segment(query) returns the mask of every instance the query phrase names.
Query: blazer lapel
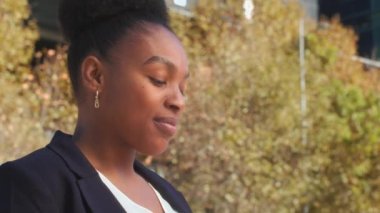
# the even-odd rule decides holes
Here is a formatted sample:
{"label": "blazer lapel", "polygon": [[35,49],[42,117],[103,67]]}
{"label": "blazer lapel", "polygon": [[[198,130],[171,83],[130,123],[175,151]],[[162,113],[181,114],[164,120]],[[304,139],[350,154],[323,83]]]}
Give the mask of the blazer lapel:
{"label": "blazer lapel", "polygon": [[104,185],[96,171],[77,147],[72,140],[72,136],[59,131],[57,131],[54,136],[51,142],[47,147],[60,156],[66,163],[69,168],[77,177],[77,181],[83,197],[91,211],[91,212],[96,213],[112,212],[113,213],[124,213],[125,211],[116,199],[108,188]]}
{"label": "blazer lapel", "polygon": [[88,205],[93,213],[97,213],[112,212],[112,213],[125,212],[119,203],[114,197],[110,192],[108,188],[104,187],[104,184],[99,183],[99,176],[92,176],[90,177],[83,178],[78,181],[79,186]]}

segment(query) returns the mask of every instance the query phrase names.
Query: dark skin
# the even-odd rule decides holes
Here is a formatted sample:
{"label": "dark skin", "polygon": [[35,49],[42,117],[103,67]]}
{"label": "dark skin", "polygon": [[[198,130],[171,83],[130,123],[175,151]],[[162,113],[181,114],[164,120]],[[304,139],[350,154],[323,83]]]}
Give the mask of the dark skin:
{"label": "dark skin", "polygon": [[[108,53],[109,57],[104,59],[93,54],[88,55],[83,61],[81,67],[81,87],[78,97],[78,106],[79,110],[77,126],[74,135],[74,140],[80,149],[94,167],[108,178],[124,193],[135,202],[154,212],[164,212],[154,192],[147,182],[133,170],[133,164],[137,152],[149,155],[157,155],[165,151],[176,130],[179,117],[184,108],[185,102],[184,92],[188,75],[188,61],[182,45],[175,35],[163,27],[155,24],[145,23],[142,30],[133,30],[127,35],[120,39],[114,47]],[[100,109],[95,109],[94,104],[95,96],[97,89],[99,93]]]}

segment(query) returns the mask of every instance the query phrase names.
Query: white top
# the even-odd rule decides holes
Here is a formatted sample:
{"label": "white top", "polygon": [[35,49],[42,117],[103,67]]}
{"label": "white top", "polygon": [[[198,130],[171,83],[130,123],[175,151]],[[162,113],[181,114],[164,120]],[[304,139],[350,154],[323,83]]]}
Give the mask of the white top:
{"label": "white top", "polygon": [[[135,213],[153,213],[152,211],[136,203],[132,200],[126,195],[122,192],[106,177],[100,172],[98,170],[98,173],[102,181],[109,189],[124,209],[126,212]],[[151,186],[155,193],[165,213],[177,213],[170,205],[165,199],[163,199],[159,192],[155,190],[155,189],[150,183],[149,185]]]}

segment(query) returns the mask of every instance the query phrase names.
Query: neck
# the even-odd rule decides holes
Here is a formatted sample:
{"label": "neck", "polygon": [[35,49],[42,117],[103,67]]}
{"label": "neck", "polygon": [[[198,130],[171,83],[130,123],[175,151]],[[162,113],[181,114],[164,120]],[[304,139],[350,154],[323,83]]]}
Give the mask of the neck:
{"label": "neck", "polygon": [[78,121],[78,124],[73,135],[74,142],[89,161],[95,169],[105,174],[118,176],[122,176],[126,177],[135,175],[135,172],[133,166],[135,158],[136,152],[135,150],[122,141],[120,141],[114,136],[110,135],[107,131],[103,131],[99,128],[89,127],[86,125],[81,125]]}

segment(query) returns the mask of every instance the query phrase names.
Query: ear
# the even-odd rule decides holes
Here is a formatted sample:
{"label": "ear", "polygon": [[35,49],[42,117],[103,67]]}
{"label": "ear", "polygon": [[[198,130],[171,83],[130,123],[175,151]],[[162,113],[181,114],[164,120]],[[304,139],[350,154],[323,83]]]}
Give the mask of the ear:
{"label": "ear", "polygon": [[104,67],[102,63],[96,56],[90,55],[83,60],[83,61],[81,65],[81,77],[83,85],[85,89],[86,90],[90,90],[95,92],[97,90],[101,91],[104,86]]}

